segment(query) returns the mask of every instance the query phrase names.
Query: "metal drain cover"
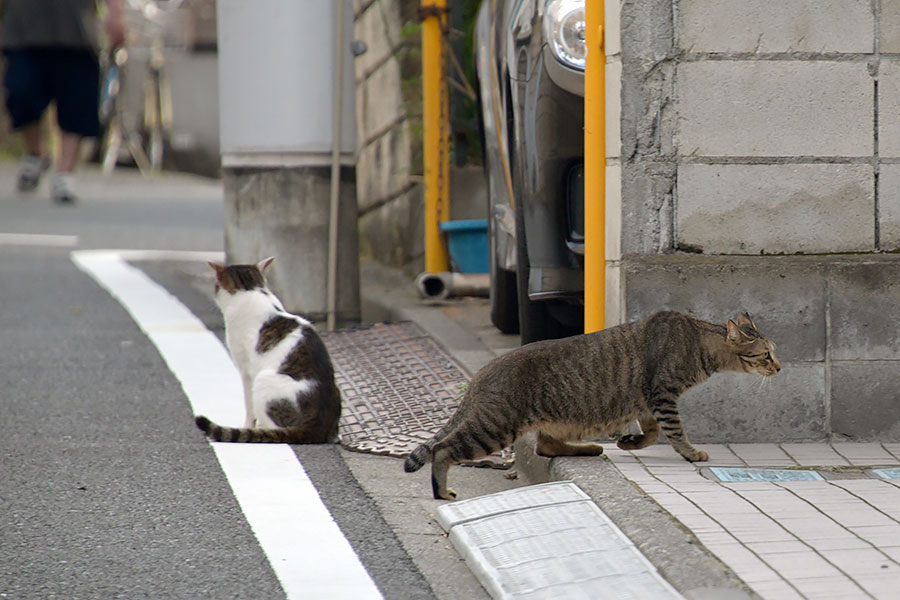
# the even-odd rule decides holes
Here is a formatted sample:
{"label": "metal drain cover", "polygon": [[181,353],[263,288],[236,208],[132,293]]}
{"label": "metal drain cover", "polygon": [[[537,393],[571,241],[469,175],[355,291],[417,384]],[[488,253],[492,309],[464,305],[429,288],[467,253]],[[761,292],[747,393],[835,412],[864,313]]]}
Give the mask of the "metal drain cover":
{"label": "metal drain cover", "polygon": [[437,508],[437,520],[449,533],[450,540],[494,599],[550,599],[565,598],[569,600],[605,598],[620,600],[672,600],[683,598],[659,574],[634,545],[582,491],[570,481],[535,485],[443,505]]}
{"label": "metal drain cover", "polygon": [[752,481],[767,482],[796,481],[825,480],[822,476],[814,470],[798,469],[741,468],[709,467],[709,471],[722,482],[748,482]]}
{"label": "metal drain cover", "polygon": [[343,397],[343,410],[340,426],[342,444],[350,450],[401,457],[432,437],[455,411],[459,397],[468,381],[466,375],[440,346],[413,322],[390,323],[321,334],[334,363],[336,380]]}

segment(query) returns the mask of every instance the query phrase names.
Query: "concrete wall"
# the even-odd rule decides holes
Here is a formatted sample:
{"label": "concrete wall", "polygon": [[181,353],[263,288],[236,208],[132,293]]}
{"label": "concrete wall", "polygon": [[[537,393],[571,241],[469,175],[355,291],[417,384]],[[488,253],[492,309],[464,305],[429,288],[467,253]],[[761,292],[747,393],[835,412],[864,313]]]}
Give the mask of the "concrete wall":
{"label": "concrete wall", "polygon": [[900,249],[900,1],[878,0],[638,0],[621,2],[621,210],[611,221],[622,259],[614,255],[609,267],[618,273],[621,319],[629,320],[669,307],[721,322],[743,310],[752,313],[759,328],[775,340],[785,370],[763,384],[749,376],[718,376],[682,402],[689,433],[695,440],[712,442],[814,440],[845,436],[856,439],[900,441],[900,344],[892,326],[900,315],[900,257],[890,253]]}

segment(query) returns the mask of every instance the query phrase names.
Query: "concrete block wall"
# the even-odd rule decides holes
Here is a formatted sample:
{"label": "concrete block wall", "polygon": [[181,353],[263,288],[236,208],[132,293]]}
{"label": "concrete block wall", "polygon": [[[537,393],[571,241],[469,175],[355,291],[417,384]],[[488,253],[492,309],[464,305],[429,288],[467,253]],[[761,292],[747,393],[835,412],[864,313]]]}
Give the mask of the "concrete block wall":
{"label": "concrete block wall", "polygon": [[689,433],[698,441],[795,441],[840,438],[900,441],[900,386],[893,375],[900,370],[900,345],[893,339],[891,326],[900,312],[900,223],[900,0],[646,0],[621,3],[622,82],[620,284],[623,320],[631,320],[661,309],[678,309],[721,323],[746,309],[777,344],[785,370],[765,383],[743,375],[717,376],[682,402]]}
{"label": "concrete block wall", "polygon": [[405,101],[403,93],[403,80],[414,75],[404,63],[403,56],[411,49],[401,34],[404,22],[412,16],[404,13],[400,0],[354,0],[354,37],[366,45],[366,52],[356,58],[356,103],[359,150],[357,166],[357,193],[361,249],[363,253],[384,263],[416,270],[424,251],[423,232],[423,193],[421,181],[415,177],[415,161],[416,137],[421,130],[421,114],[412,112]]}

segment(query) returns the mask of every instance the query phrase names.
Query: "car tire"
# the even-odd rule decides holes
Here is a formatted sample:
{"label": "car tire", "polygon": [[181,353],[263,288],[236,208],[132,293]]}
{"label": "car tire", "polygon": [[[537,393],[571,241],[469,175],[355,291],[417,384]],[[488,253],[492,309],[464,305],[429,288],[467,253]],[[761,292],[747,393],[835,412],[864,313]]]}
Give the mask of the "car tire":
{"label": "car tire", "polygon": [[530,267],[528,256],[523,213],[520,203],[516,210],[517,285],[518,310],[519,314],[519,332],[522,345],[541,340],[565,337],[572,334],[569,329],[557,321],[550,313],[547,302],[531,301],[528,295],[528,282]]}
{"label": "car tire", "polygon": [[498,265],[496,249],[496,225],[493,219],[489,218],[490,277],[490,317],[493,324],[499,331],[505,334],[518,334],[520,325],[517,292],[517,273],[503,269]]}

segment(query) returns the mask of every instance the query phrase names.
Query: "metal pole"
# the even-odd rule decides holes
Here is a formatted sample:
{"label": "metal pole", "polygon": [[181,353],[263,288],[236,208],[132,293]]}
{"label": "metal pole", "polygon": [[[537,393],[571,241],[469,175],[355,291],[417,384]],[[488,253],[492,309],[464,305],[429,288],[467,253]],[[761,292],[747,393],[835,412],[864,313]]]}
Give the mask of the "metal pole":
{"label": "metal pole", "polygon": [[585,2],[586,34],[587,54],[585,72],[584,132],[585,166],[585,215],[584,332],[588,333],[603,329],[605,325],[605,173],[606,166],[605,143],[605,65],[606,59],[603,45],[604,1]]}
{"label": "metal pole", "polygon": [[420,10],[423,16],[422,33],[424,158],[425,201],[425,272],[436,273],[450,270],[448,251],[440,230],[440,222],[449,220],[449,160],[447,92],[444,78],[445,68],[443,25],[446,20],[446,0],[421,0]]}
{"label": "metal pole", "polygon": [[333,132],[331,166],[328,247],[327,315],[326,324],[328,330],[333,331],[336,327],[337,309],[338,229],[340,190],[340,155],[342,131],[343,54],[344,0],[338,0],[336,13],[334,58],[336,66],[334,73],[333,96]]}

